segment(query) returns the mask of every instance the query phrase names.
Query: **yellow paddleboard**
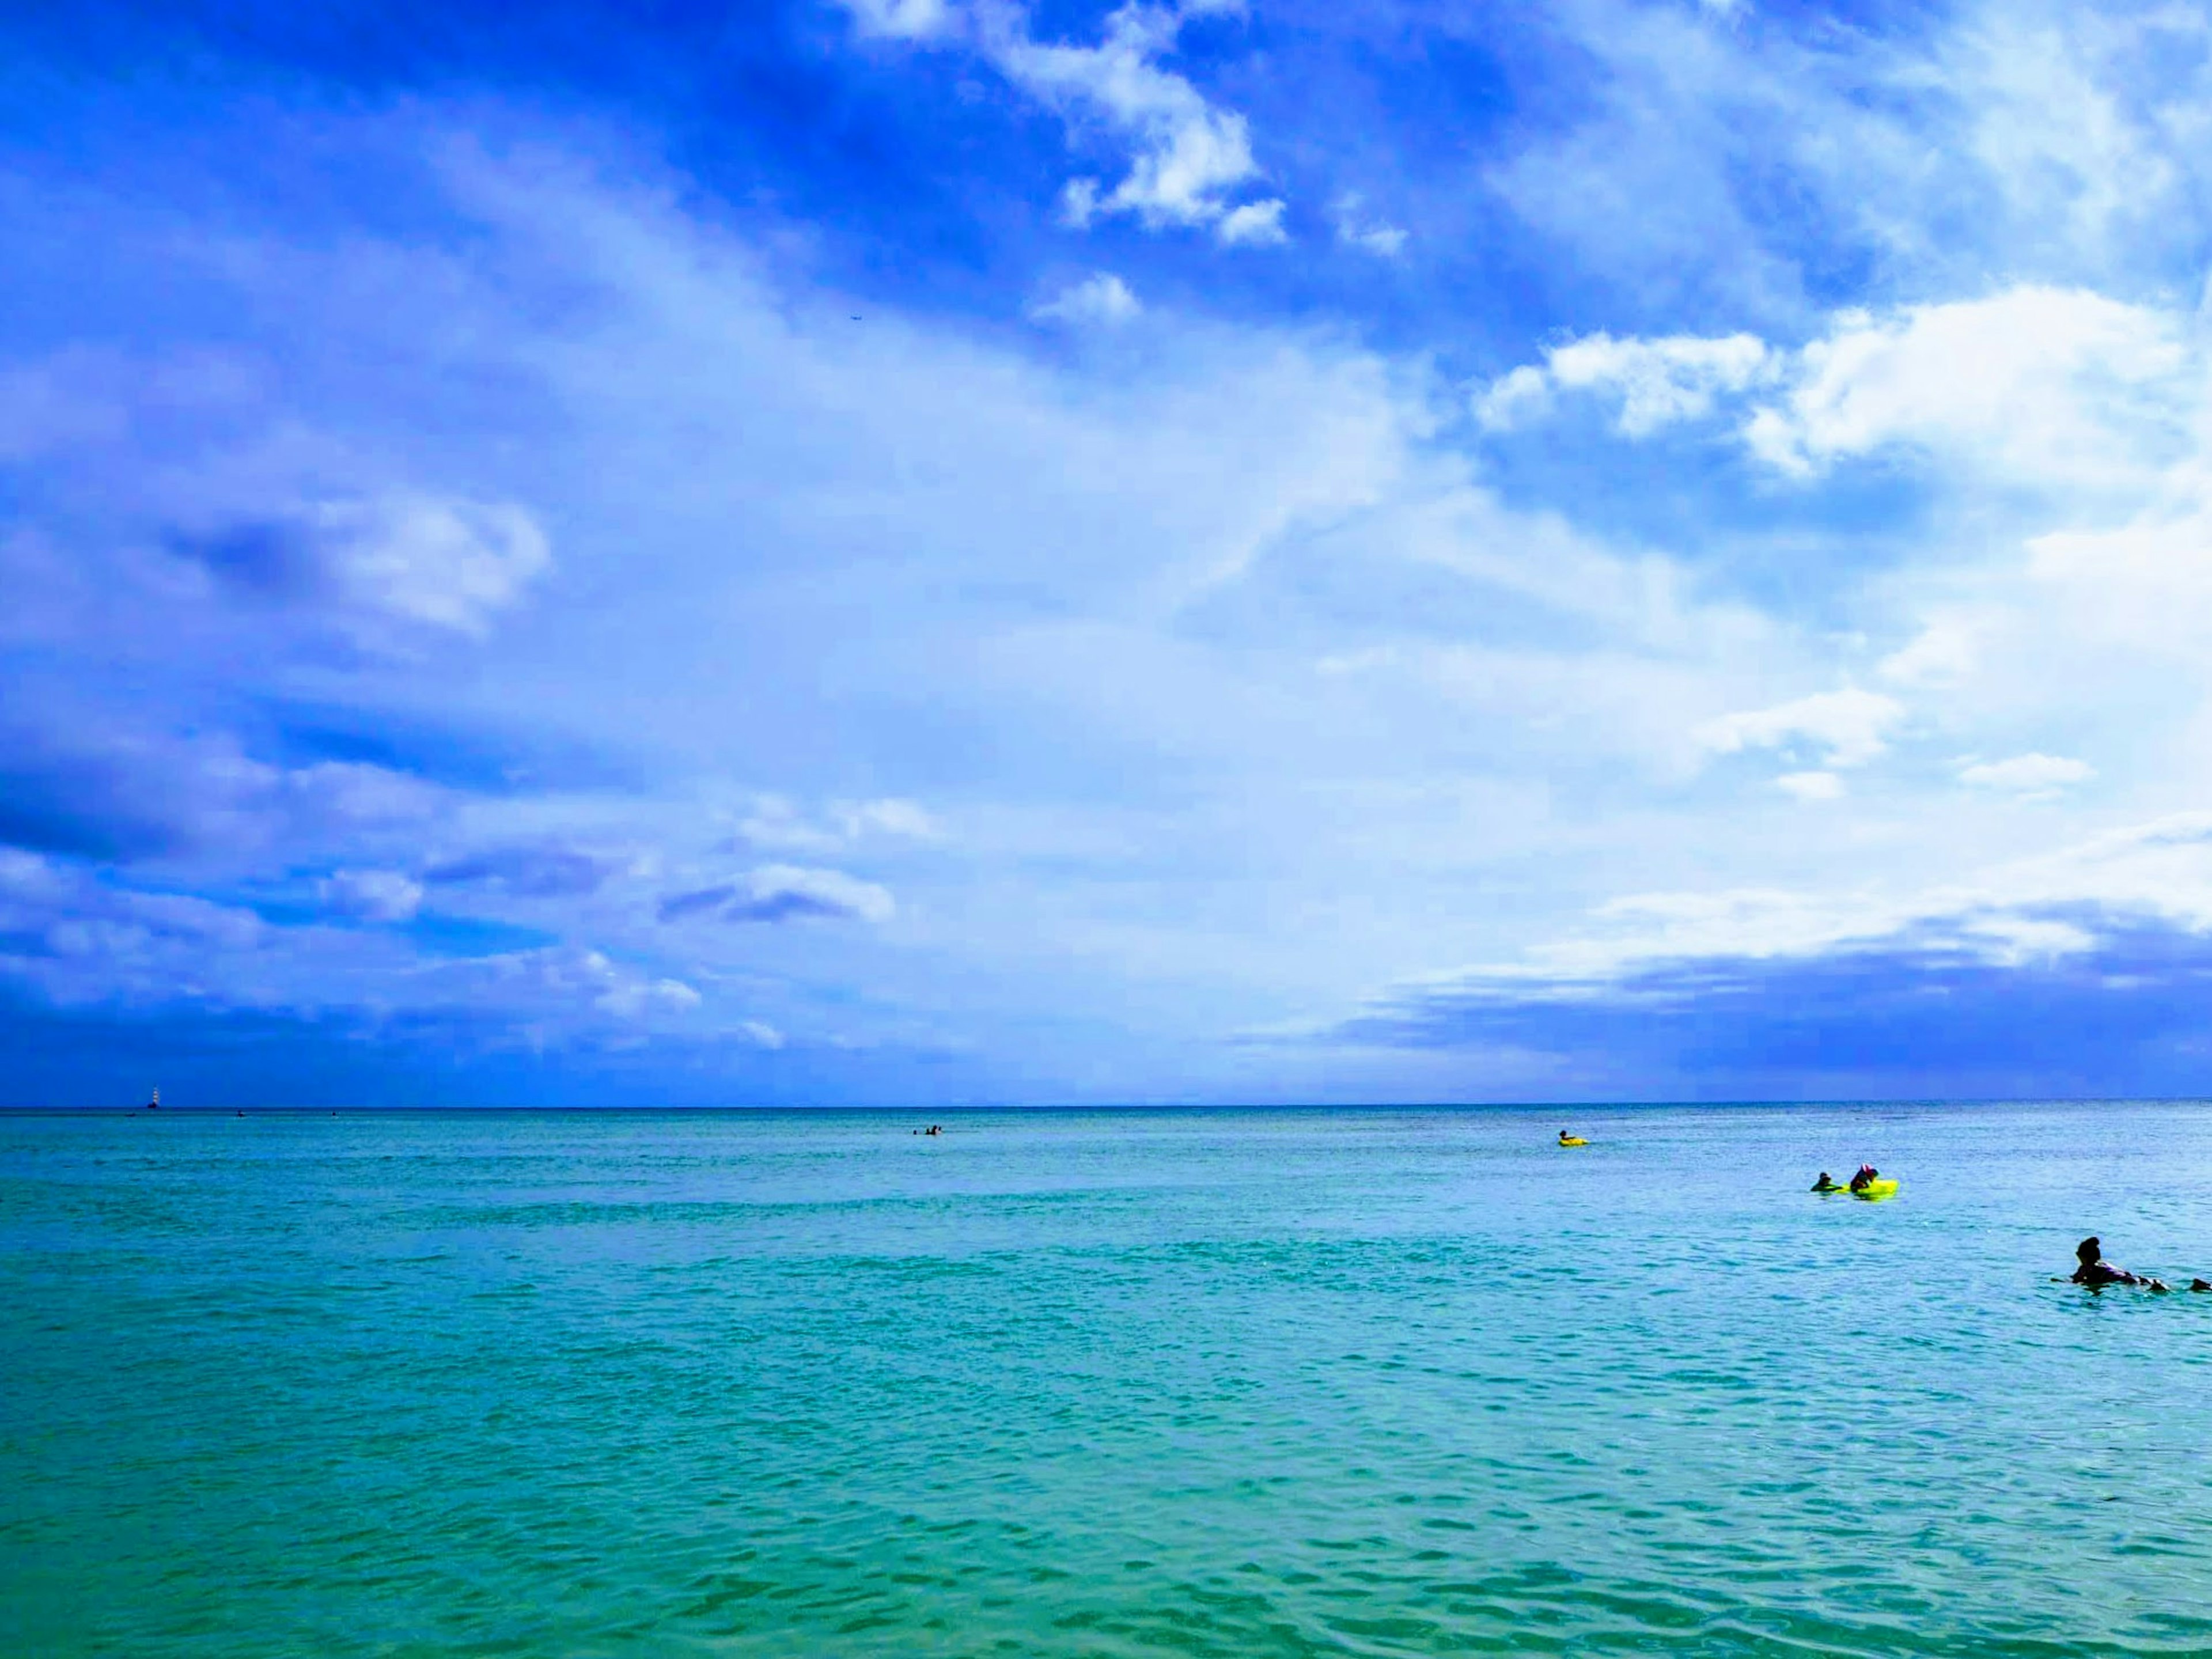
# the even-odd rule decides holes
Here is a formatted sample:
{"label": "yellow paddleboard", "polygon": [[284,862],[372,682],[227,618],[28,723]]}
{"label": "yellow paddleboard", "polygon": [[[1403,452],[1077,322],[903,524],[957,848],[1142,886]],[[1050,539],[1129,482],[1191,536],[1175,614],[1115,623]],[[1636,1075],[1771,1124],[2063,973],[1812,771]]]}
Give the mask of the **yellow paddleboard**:
{"label": "yellow paddleboard", "polygon": [[1817,1196],[1847,1195],[1867,1201],[1877,1201],[1894,1196],[1901,1186],[1899,1180],[1891,1178],[1876,1178],[1863,1189],[1853,1191],[1845,1187],[1838,1186],[1826,1192],[1816,1192]]}

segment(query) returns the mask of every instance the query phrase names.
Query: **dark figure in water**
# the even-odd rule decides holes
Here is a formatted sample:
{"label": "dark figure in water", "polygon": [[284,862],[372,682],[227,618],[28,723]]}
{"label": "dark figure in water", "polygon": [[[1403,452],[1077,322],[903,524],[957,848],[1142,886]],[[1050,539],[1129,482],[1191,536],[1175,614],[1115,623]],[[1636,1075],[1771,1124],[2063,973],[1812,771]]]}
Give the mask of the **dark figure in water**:
{"label": "dark figure in water", "polygon": [[1843,1187],[1833,1182],[1828,1172],[1822,1170],[1810,1190],[1815,1193],[1832,1193],[1846,1190]]}
{"label": "dark figure in water", "polygon": [[1850,1181],[1849,1189],[1854,1193],[1864,1190],[1878,1177],[1878,1171],[1869,1164],[1863,1164]]}
{"label": "dark figure in water", "polygon": [[2070,1281],[2094,1290],[2111,1285],[2142,1285],[2156,1292],[2165,1292],[2170,1288],[2154,1277],[2139,1275],[2101,1259],[2101,1241],[2094,1236],[2082,1240],[2076,1249],[2078,1264]]}

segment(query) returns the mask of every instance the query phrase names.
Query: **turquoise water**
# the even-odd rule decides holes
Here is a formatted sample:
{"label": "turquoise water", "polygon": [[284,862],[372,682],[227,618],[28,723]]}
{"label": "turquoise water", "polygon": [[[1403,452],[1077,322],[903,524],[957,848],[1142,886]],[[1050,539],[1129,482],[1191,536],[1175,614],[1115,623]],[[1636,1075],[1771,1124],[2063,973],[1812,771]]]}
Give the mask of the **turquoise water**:
{"label": "turquoise water", "polygon": [[[2212,1296],[2090,1295],[2051,1282],[2088,1230],[2131,1267],[2212,1273],[2212,1113],[2165,1107],[969,1115],[932,1139],[888,1114],[0,1116],[0,1650],[10,1655],[1608,1654],[2126,1654],[2212,1652]],[[1801,1188],[1869,1158],[1905,1184],[1887,1205],[1811,1198]],[[1598,1142],[1575,1152],[1547,1144],[1564,1121]]]}

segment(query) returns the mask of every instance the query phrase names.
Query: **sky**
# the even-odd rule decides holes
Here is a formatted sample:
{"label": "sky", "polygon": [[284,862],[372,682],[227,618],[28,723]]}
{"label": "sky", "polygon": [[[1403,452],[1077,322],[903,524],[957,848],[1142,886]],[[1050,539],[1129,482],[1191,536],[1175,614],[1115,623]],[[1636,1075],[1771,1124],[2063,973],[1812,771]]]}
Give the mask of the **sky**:
{"label": "sky", "polygon": [[1021,5],[1012,0],[286,3],[15,7],[0,27],[0,1103],[449,1106],[1905,1098],[2212,1094],[2212,15],[2196,6],[1322,0]]}

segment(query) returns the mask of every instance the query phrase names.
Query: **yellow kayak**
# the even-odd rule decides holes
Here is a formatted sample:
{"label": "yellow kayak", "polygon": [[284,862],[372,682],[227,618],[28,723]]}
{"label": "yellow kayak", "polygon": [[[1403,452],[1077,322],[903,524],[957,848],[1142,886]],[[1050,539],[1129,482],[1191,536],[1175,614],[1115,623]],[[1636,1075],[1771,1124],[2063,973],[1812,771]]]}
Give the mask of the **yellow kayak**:
{"label": "yellow kayak", "polygon": [[1586,1139],[1580,1137],[1561,1137],[1557,1143],[1562,1147],[1576,1146],[1583,1146],[1589,1144]]}
{"label": "yellow kayak", "polygon": [[1818,1196],[1847,1195],[1867,1201],[1879,1201],[1894,1196],[1899,1189],[1900,1181],[1892,1178],[1876,1178],[1862,1189],[1855,1190],[1841,1185],[1822,1191],[1814,1189]]}

